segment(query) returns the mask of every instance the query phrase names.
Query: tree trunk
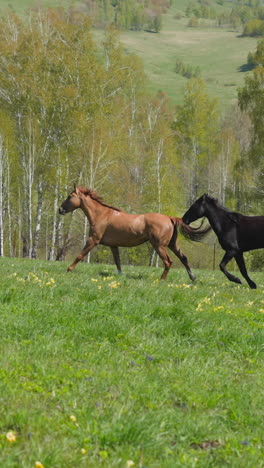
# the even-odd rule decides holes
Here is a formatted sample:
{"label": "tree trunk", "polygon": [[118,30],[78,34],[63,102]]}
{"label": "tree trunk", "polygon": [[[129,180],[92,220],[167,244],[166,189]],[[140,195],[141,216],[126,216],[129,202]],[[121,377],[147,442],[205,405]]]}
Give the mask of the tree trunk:
{"label": "tree trunk", "polygon": [[36,259],[37,257],[37,252],[39,244],[40,233],[41,229],[42,212],[43,198],[43,191],[42,182],[43,181],[39,180],[38,185],[38,199],[37,210],[36,225],[35,229],[34,238],[32,249],[32,255],[31,253],[32,258]]}
{"label": "tree trunk", "polygon": [[12,241],[12,220],[11,216],[10,197],[10,166],[8,162],[7,167],[7,208],[8,228],[8,237],[9,255],[10,257],[14,256],[14,249],[15,251]]}
{"label": "tree trunk", "polygon": [[55,190],[54,203],[53,208],[53,212],[52,231],[51,244],[48,257],[48,260],[54,260],[55,256],[56,233],[57,229],[57,222],[58,202],[58,195],[59,191],[58,188],[58,184],[56,184]]}
{"label": "tree trunk", "polygon": [[4,214],[3,203],[3,174],[4,158],[4,154],[3,141],[1,135],[0,137],[0,256],[4,256],[4,222],[3,218]]}

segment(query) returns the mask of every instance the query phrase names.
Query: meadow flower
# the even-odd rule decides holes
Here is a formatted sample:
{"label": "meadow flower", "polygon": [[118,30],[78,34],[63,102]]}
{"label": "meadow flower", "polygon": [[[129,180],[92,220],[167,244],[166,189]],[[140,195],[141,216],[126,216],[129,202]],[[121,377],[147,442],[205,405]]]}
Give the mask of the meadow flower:
{"label": "meadow flower", "polygon": [[254,303],[254,301],[248,301],[247,306],[252,306]]}
{"label": "meadow flower", "polygon": [[87,453],[87,450],[84,448],[81,449],[81,454],[84,455]]}
{"label": "meadow flower", "polygon": [[104,277],[103,280],[106,281],[112,280],[114,277],[112,276],[107,276],[109,277]]}
{"label": "meadow flower", "polygon": [[209,304],[211,302],[211,298],[209,297],[205,297],[203,300],[204,303]]}
{"label": "meadow flower", "polygon": [[203,311],[203,305],[202,300],[201,302],[197,304],[196,311]]}
{"label": "meadow flower", "polygon": [[136,465],[135,464],[132,460],[127,460],[126,464],[126,468],[131,468]]}
{"label": "meadow flower", "polygon": [[55,284],[55,280],[53,278],[49,278],[51,279],[47,282],[46,281],[46,286],[53,286]]}
{"label": "meadow flower", "polygon": [[98,282],[98,279],[94,278],[91,278],[91,281],[94,282]]}
{"label": "meadow flower", "polygon": [[43,464],[39,461],[36,461],[35,463],[35,467],[33,468],[45,468]]}
{"label": "meadow flower", "polygon": [[112,281],[114,282],[111,282],[108,286],[112,288],[116,288],[120,286],[120,283],[116,282],[117,281]]}
{"label": "meadow flower", "polygon": [[72,422],[77,422],[77,418],[73,415],[72,416],[71,414],[70,419]]}
{"label": "meadow flower", "polygon": [[8,431],[6,434],[6,438],[8,441],[8,442],[12,443],[16,441],[16,434],[12,431]]}

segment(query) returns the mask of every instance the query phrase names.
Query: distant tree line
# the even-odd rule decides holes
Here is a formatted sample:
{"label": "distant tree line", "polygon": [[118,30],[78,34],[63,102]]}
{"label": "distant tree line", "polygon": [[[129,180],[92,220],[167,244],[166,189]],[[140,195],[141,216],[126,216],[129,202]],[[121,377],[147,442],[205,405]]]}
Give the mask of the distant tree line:
{"label": "distant tree line", "polygon": [[99,27],[104,27],[108,24],[113,24],[117,27],[129,30],[147,30],[158,33],[161,29],[162,25],[162,14],[167,11],[170,5],[169,0],[95,0],[82,0],[79,5],[72,8],[72,11],[87,14],[91,19],[93,24]]}
{"label": "distant tree line", "polygon": [[[242,29],[242,34],[245,36],[264,36],[264,6],[260,0],[242,1],[232,2],[235,4],[231,9],[218,13],[214,5],[210,0],[199,0],[197,1],[191,1],[186,8],[186,16],[193,19],[196,18],[213,19],[219,27],[231,26],[235,29]],[[191,27],[198,26],[198,23],[194,24],[190,24]],[[222,1],[223,9],[224,5]]]}

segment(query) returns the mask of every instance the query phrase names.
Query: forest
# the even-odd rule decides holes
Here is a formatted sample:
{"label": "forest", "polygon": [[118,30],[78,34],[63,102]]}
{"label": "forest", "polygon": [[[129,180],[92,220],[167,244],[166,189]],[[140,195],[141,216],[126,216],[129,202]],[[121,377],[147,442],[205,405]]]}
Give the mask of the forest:
{"label": "forest", "polygon": [[[0,256],[43,258],[50,260],[61,260],[86,241],[89,225],[79,211],[68,217],[59,217],[58,208],[75,183],[93,189],[108,203],[131,213],[154,211],[181,216],[189,204],[206,191],[230,208],[249,214],[263,214],[264,168],[262,153],[264,134],[263,126],[264,40],[260,39],[255,50],[250,51],[248,62],[250,73],[246,74],[243,86],[237,90],[237,101],[222,113],[217,99],[208,95],[206,79],[192,74],[186,81],[182,103],[175,107],[163,91],[154,94],[149,91],[142,61],[134,54],[128,52],[121,43],[117,24],[113,21],[105,26],[103,40],[96,41],[93,33],[96,21],[85,8],[36,8],[25,19],[10,10],[0,18]],[[147,263],[151,252],[146,248],[127,252],[126,262]],[[111,256],[107,249],[101,248],[92,253],[94,262],[108,261]],[[262,263],[262,253],[251,254],[251,267],[259,269]],[[159,3],[159,11],[170,6]],[[110,8],[120,8],[120,1]]]}

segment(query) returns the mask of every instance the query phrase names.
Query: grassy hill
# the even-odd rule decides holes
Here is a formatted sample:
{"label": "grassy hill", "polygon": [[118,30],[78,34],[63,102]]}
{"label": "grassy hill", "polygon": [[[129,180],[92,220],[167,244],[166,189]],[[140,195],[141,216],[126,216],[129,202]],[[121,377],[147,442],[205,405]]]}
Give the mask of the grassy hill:
{"label": "grassy hill", "polygon": [[[200,66],[201,75],[206,81],[209,94],[218,98],[222,109],[227,107],[237,98],[237,87],[243,85],[245,74],[242,67],[246,64],[248,52],[255,50],[257,39],[240,37],[239,32],[215,27],[215,22],[210,20],[200,20],[201,27],[195,28],[187,27],[189,19],[183,16],[180,20],[175,18],[177,13],[184,13],[188,0],[181,0],[163,16],[163,30],[158,34],[142,31],[122,31],[120,37],[128,52],[133,52],[142,58],[149,81],[149,89],[155,93],[160,90],[166,92],[174,104],[182,102],[183,89],[187,79],[175,73],[175,63],[178,58],[185,64],[195,67]],[[9,5],[21,13],[32,4],[32,0],[1,0],[1,9]],[[57,5],[63,3],[58,0],[43,0],[42,4],[49,5]],[[223,6],[216,3],[215,7],[219,11],[225,11],[230,7],[228,2]],[[95,37],[102,38],[102,31],[94,31]],[[71,2],[65,1],[64,5]]]}
{"label": "grassy hill", "polygon": [[125,267],[123,277],[117,277],[114,266],[80,264],[73,273],[67,275],[65,263],[0,258],[1,285],[0,298],[1,352],[0,385],[1,402],[0,411],[0,465],[4,467],[87,468],[138,468],[227,467],[263,467],[263,335],[264,291],[263,274],[253,273],[259,288],[255,290],[230,283],[221,272],[197,271],[197,283],[190,285],[185,271],[175,269],[170,272],[166,282],[159,282],[160,269]]}
{"label": "grassy hill", "polygon": [[187,80],[174,72],[176,59],[181,59],[186,65],[199,66],[201,70],[201,75],[206,81],[209,94],[218,98],[223,109],[230,104],[237,98],[237,87],[242,86],[246,72],[240,72],[240,67],[246,64],[248,52],[255,50],[257,40],[253,38],[243,38],[235,31],[213,27],[212,22],[204,22],[204,26],[197,28],[189,28],[187,24],[189,19],[185,18],[179,20],[175,19],[175,9],[171,9],[164,17],[162,31],[158,34],[153,34],[146,32],[122,32],[121,39],[128,51],[132,51],[141,57],[145,65],[146,72],[149,77],[151,90],[155,92],[161,89],[167,93],[175,103],[181,103],[183,88]]}

